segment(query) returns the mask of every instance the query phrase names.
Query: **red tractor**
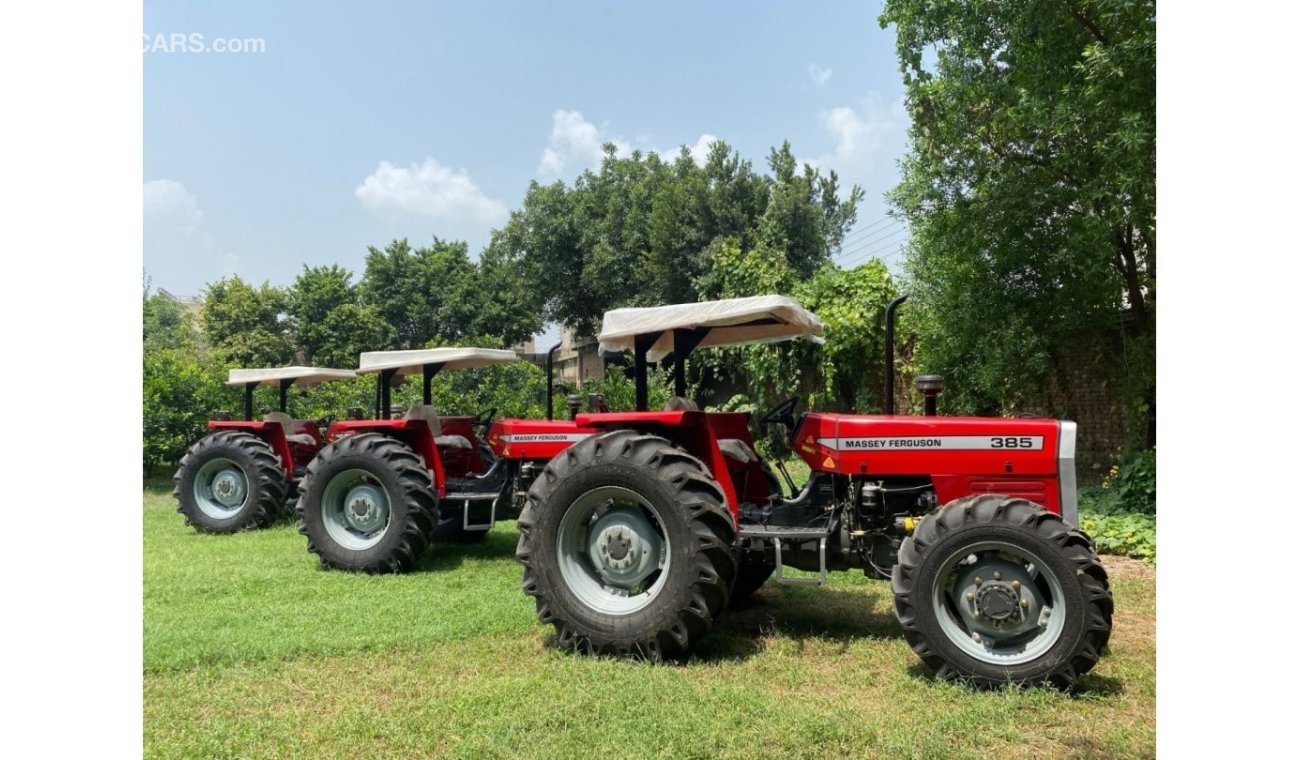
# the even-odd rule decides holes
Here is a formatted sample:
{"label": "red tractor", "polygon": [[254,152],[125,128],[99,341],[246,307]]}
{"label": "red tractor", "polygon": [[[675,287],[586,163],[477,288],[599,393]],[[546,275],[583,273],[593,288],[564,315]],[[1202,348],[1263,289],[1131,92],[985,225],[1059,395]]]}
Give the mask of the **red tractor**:
{"label": "red tractor", "polygon": [[[1075,423],[1045,419],[947,418],[932,415],[941,379],[931,375],[917,379],[928,397],[926,417],[808,412],[795,416],[798,398],[786,400],[761,419],[762,428],[784,427],[786,443],[812,468],[806,485],[786,495],[754,447],[744,413],[703,413],[685,397],[684,359],[695,349],[821,336],[823,324],[791,298],[764,296],[691,304],[613,310],[606,314],[599,340],[604,350],[633,352],[638,412],[577,414],[576,424],[601,431],[570,446],[549,462],[530,488],[520,519],[517,557],[524,567],[523,591],[534,598],[539,619],[556,627],[558,644],[584,652],[656,659],[688,653],[726,608],[751,594],[774,573],[778,583],[821,585],[830,570],[856,569],[891,578],[896,615],[913,650],[942,676],[987,685],[1011,682],[1069,685],[1094,665],[1110,634],[1112,607],[1108,579],[1087,536],[1078,531],[1074,465]],[[663,412],[647,411],[647,364],[672,355],[677,395]],[[782,575],[782,566],[815,572],[812,578]],[[900,298],[887,311],[887,332],[892,336],[893,311]]]}
{"label": "red tractor", "polygon": [[[330,426],[326,436],[328,443],[310,463],[299,489],[300,532],[308,537],[308,550],[318,555],[324,567],[373,572],[401,572],[411,568],[431,540],[451,538],[466,541],[483,539],[501,515],[515,516],[517,479],[532,477],[540,468],[537,458],[546,460],[580,433],[572,422],[492,421],[494,410],[477,417],[437,415],[432,405],[431,380],[439,371],[465,369],[520,360],[513,351],[481,348],[436,348],[420,350],[363,353],[357,373],[377,375],[375,419],[339,421]],[[390,392],[395,380],[417,374],[423,378],[423,401],[395,419]],[[480,441],[475,428],[494,431],[488,438],[501,447],[502,457]],[[546,440],[522,440],[510,450],[516,435],[545,435]]]}
{"label": "red tractor", "polygon": [[[293,419],[287,414],[288,390],[296,383],[301,386],[354,377],[352,370],[292,366],[279,368],[231,369],[227,384],[244,388],[244,420],[235,422],[228,414],[207,424],[212,433],[191,446],[183,458],[174,477],[174,495],[187,522],[200,532],[227,533],[261,527],[283,513],[306,467],[324,444],[320,422]],[[259,385],[279,388],[279,411],[266,414],[262,420],[253,420],[254,391]]]}

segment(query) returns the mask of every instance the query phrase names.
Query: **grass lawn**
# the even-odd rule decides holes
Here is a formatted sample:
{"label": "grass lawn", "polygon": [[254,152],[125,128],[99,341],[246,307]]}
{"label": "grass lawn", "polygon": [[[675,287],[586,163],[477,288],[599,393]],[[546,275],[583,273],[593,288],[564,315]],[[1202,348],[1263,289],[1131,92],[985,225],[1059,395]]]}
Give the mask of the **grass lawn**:
{"label": "grass lawn", "polygon": [[200,536],[184,525],[166,484],[144,491],[144,741],[149,757],[585,757],[876,757],[1152,757],[1155,749],[1155,572],[1138,561],[1108,557],[1117,609],[1109,651],[1073,696],[1042,688],[979,693],[935,680],[904,643],[890,607],[888,584],[851,573],[835,573],[828,588],[765,587],[745,612],[725,615],[688,664],[659,666],[571,656],[549,648],[551,628],[537,623],[514,559],[514,523],[500,524],[483,546],[432,546],[414,574],[373,578],[321,570],[290,523],[234,536]]}

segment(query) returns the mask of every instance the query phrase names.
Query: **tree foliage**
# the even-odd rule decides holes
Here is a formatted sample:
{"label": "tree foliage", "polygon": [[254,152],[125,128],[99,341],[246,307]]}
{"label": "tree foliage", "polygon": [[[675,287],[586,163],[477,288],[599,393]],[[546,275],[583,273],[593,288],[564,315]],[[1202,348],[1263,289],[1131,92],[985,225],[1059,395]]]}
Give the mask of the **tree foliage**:
{"label": "tree foliage", "polygon": [[605,311],[620,306],[691,302],[718,291],[710,272],[711,258],[727,240],[746,250],[760,248],[782,258],[796,276],[808,276],[827,261],[855,220],[862,191],[855,186],[841,199],[837,176],[805,165],[800,172],[788,142],[773,150],[768,161],[772,175],[760,174],[723,141],[715,142],[702,166],[683,150],[674,161],[665,161],[656,153],[619,157],[611,144],[598,171],[586,171],[572,183],[531,184],[523,204],[493,238],[489,251],[495,260],[515,262],[525,280],[546,284],[531,290],[533,310],[582,332],[592,332]]}
{"label": "tree foliage", "polygon": [[849,270],[827,263],[811,277],[801,280],[783,258],[762,244],[753,251],[742,251],[737,241],[729,240],[719,247],[712,260],[713,282],[722,298],[775,293],[790,294],[825,323],[825,344],[806,341],[725,349],[712,358],[696,357],[691,361],[706,363],[716,374],[744,380],[749,389],[749,397],[760,406],[768,406],[795,392],[804,395],[810,407],[865,411],[880,406],[883,371],[883,308],[895,296],[895,286],[886,266],[877,258]]}
{"label": "tree foliage", "polygon": [[889,0],[879,21],[897,27],[897,47],[912,121],[909,152],[892,199],[913,233],[907,263],[921,335],[920,362],[955,379],[949,402],[980,412],[997,411],[1016,395],[1035,390],[1065,348],[1081,339],[1115,334],[1123,321],[1127,326],[1122,384],[1136,397],[1146,398],[1154,384],[1155,258],[1155,4],[1150,0],[1068,0],[1052,3],[1023,0],[974,4],[958,0]]}
{"label": "tree foliage", "polygon": [[153,350],[186,348],[195,345],[198,336],[193,317],[182,304],[162,294],[156,293],[152,295],[145,295],[143,302],[143,345],[146,353]]}
{"label": "tree foliage", "polygon": [[210,346],[222,359],[243,367],[280,366],[290,363],[294,353],[284,316],[287,306],[287,296],[283,290],[265,283],[257,289],[236,275],[210,284],[206,289],[201,313],[203,330]]}
{"label": "tree foliage", "polygon": [[296,344],[309,362],[319,366],[354,367],[361,352],[396,348],[396,333],[374,307],[360,304],[358,288],[351,283],[352,273],[339,265],[305,267],[289,291],[288,298],[290,320]]}

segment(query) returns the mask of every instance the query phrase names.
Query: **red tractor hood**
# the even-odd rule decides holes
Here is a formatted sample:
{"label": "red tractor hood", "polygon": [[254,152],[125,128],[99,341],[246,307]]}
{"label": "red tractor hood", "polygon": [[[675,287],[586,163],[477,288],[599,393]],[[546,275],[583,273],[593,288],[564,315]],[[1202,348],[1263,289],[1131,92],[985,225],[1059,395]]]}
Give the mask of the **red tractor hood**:
{"label": "red tractor hood", "polygon": [[487,443],[498,457],[509,459],[549,460],[571,445],[597,432],[594,428],[581,426],[572,421],[514,419],[508,418],[494,421],[487,436]]}
{"label": "red tractor hood", "polygon": [[999,493],[1027,498],[1077,522],[1074,460],[1075,424],[1051,419],[942,417],[809,413],[801,419],[792,445],[813,470],[863,476],[929,476],[942,503],[971,493]]}
{"label": "red tractor hood", "polygon": [[1022,419],[809,413],[802,418],[794,442],[797,451],[814,469],[849,474],[905,474],[937,472],[996,474],[1001,473],[1052,475],[1056,473],[1061,422],[1049,419]]}

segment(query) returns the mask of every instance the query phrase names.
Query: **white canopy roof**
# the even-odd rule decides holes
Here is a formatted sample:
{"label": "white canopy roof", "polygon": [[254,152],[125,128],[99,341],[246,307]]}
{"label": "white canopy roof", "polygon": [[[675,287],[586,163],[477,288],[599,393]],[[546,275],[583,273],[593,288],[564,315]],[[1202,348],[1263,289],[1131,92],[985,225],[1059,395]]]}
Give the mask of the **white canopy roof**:
{"label": "white canopy roof", "polygon": [[227,384],[234,386],[243,386],[250,383],[266,386],[278,386],[282,380],[292,380],[297,384],[305,385],[355,377],[356,373],[351,370],[298,366],[273,368],[230,369]]}
{"label": "white canopy roof", "polygon": [[633,350],[635,336],[663,332],[647,353],[648,361],[658,361],[674,351],[674,330],[708,328],[708,332],[696,347],[720,347],[780,341],[805,336],[820,343],[824,327],[819,319],[792,298],[776,295],[759,296],[655,307],[614,309],[605,314],[599,340],[602,349],[615,352]]}
{"label": "white canopy roof", "polygon": [[456,370],[517,361],[519,357],[513,350],[445,347],[441,348],[395,351],[368,352],[361,354],[357,372],[361,374],[374,373],[389,369],[397,369],[400,376],[420,371],[424,364],[441,364],[445,370]]}

